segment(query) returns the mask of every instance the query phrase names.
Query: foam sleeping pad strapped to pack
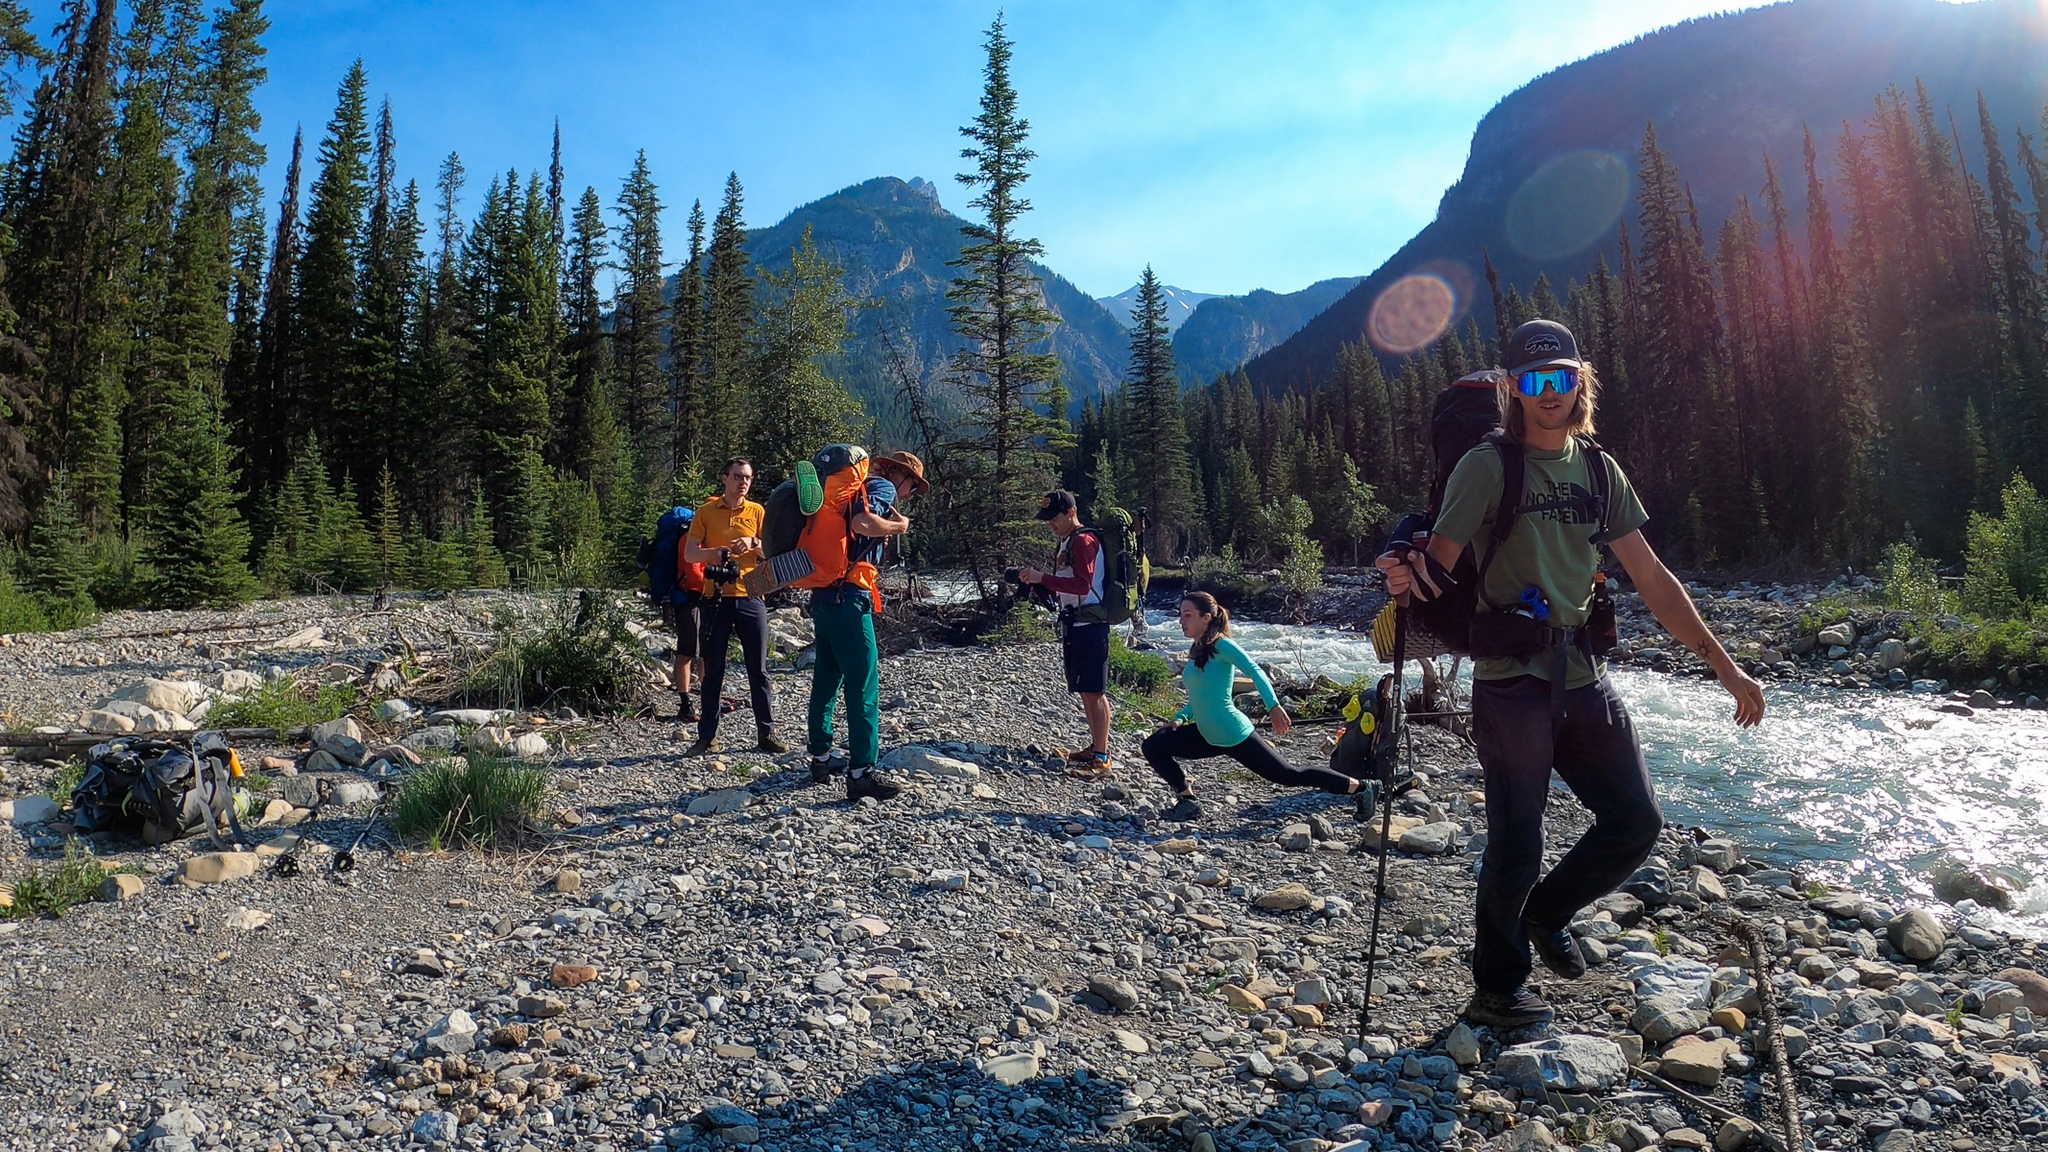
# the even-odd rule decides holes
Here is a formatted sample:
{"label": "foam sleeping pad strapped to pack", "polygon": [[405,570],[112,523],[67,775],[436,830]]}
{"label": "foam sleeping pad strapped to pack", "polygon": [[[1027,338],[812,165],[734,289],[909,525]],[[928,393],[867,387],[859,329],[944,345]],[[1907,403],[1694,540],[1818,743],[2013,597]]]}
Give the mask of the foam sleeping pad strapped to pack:
{"label": "foam sleeping pad strapped to pack", "polygon": [[781,587],[822,589],[847,579],[867,587],[858,568],[872,570],[872,565],[851,563],[852,516],[866,509],[865,486],[871,471],[867,450],[852,444],[832,444],[798,466],[797,476],[775,487],[764,508],[763,551],[767,562],[756,567],[746,582],[749,594],[762,595]]}

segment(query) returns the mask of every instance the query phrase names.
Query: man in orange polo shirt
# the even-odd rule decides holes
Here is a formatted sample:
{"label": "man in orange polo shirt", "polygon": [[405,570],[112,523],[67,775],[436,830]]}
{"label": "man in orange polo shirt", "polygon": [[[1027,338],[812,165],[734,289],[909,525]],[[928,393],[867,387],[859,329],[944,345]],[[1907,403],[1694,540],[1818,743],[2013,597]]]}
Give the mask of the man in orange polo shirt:
{"label": "man in orange polo shirt", "polygon": [[746,498],[754,479],[754,468],[748,459],[736,456],[725,466],[722,495],[699,506],[684,544],[684,562],[714,565],[729,561],[738,567],[738,580],[714,584],[707,570],[705,592],[713,600],[704,625],[702,699],[698,738],[685,755],[702,756],[714,750],[730,637],[738,635],[746,665],[759,750],[779,754],[790,749],[773,731],[773,694],[766,667],[769,632],[764,601],[747,593],[744,578],[762,560],[761,537],[765,515],[763,506]]}

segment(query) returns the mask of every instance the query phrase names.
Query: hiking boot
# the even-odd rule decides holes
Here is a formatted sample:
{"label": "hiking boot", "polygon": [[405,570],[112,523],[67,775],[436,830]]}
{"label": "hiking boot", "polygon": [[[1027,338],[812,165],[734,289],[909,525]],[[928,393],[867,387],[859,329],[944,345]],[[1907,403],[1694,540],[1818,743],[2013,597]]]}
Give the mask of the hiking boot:
{"label": "hiking boot", "polygon": [[809,766],[812,782],[816,784],[827,784],[834,775],[847,771],[848,763],[846,758],[832,753],[809,756]]}
{"label": "hiking boot", "polygon": [[715,741],[711,738],[701,736],[683,752],[683,756],[687,758],[695,758],[710,755],[714,750]]}
{"label": "hiking boot", "polygon": [[773,754],[783,754],[790,751],[790,747],[776,735],[772,728],[761,728],[758,732],[757,750]]}
{"label": "hiking boot", "polygon": [[878,802],[893,799],[902,791],[900,786],[870,771],[847,777],[847,799],[854,803],[864,798],[875,798]]}
{"label": "hiking boot", "polygon": [[1468,1021],[1502,1030],[1510,1030],[1548,1022],[1554,1018],[1553,1010],[1532,987],[1524,985],[1508,994],[1477,991],[1460,1015]]}
{"label": "hiking boot", "polygon": [[1376,781],[1363,781],[1359,789],[1354,795],[1354,805],[1353,822],[1360,824],[1368,824],[1377,819],[1378,791]]}
{"label": "hiking boot", "polygon": [[1161,812],[1160,819],[1172,822],[1188,822],[1200,819],[1203,814],[1203,809],[1193,796],[1181,796],[1173,806]]}
{"label": "hiking boot", "polygon": [[693,695],[686,693],[680,694],[679,712],[677,718],[679,722],[696,722],[700,718],[696,700]]}
{"label": "hiking boot", "polygon": [[1565,979],[1576,980],[1586,975],[1587,967],[1582,950],[1577,939],[1568,928],[1547,932],[1525,920],[1523,926],[1535,953],[1552,972]]}

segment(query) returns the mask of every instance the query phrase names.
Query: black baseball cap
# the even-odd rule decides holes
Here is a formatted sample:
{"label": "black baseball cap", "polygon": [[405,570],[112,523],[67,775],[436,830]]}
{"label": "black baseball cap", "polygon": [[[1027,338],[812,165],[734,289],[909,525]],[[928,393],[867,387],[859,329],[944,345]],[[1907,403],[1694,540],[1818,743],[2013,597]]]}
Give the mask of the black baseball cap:
{"label": "black baseball cap", "polygon": [[1548,320],[1533,320],[1518,327],[1509,338],[1501,359],[1508,365],[1508,375],[1515,377],[1527,372],[1556,367],[1583,368],[1574,336],[1564,324]]}
{"label": "black baseball cap", "polygon": [[1059,488],[1046,494],[1041,507],[1035,515],[1037,521],[1048,521],[1064,513],[1076,510],[1078,506],[1076,498],[1072,492]]}

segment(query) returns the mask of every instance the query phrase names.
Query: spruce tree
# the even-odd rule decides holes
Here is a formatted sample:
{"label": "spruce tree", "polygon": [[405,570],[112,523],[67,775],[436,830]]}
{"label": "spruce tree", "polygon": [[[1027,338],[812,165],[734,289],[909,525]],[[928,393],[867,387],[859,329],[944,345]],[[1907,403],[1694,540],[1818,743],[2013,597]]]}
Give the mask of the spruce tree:
{"label": "spruce tree", "polygon": [[694,201],[688,221],[689,239],[688,256],[676,275],[676,288],[671,316],[670,369],[673,382],[671,392],[674,415],[673,457],[681,471],[684,461],[703,458],[703,424],[706,419],[706,299],[705,236],[706,222],[701,201]]}
{"label": "spruce tree", "polygon": [[241,434],[245,460],[249,460],[251,488],[261,490],[280,483],[291,469],[289,410],[302,357],[299,342],[300,328],[294,315],[294,288],[302,236],[299,220],[304,133],[295,131],[266,278],[254,369],[230,399],[230,411]]}
{"label": "spruce tree", "polygon": [[89,591],[92,577],[92,559],[65,472],[59,472],[44,496],[37,519],[29,535],[26,572],[29,583],[52,627],[62,629],[78,627],[97,611]]}
{"label": "spruce tree", "polygon": [[320,170],[311,188],[304,253],[299,263],[293,311],[299,329],[300,371],[290,400],[301,422],[291,431],[318,431],[337,474],[367,481],[374,473],[373,458],[378,436],[354,423],[371,405],[362,395],[363,377],[357,369],[362,300],[360,269],[370,193],[370,140],[367,109],[367,77],[360,59],[346,73],[337,94],[337,106],[319,148]]}
{"label": "spruce tree", "polygon": [[609,352],[603,302],[597,276],[605,264],[607,249],[602,205],[594,188],[586,188],[578,205],[568,246],[565,305],[568,317],[567,340],[568,381],[561,418],[570,435],[569,446],[559,461],[588,479],[591,475],[591,410],[608,384]]}
{"label": "spruce tree", "polygon": [[404,586],[406,553],[398,488],[391,467],[387,463],[379,473],[374,539],[378,584],[380,590]]}
{"label": "spruce tree", "polygon": [[189,387],[180,394],[167,440],[172,446],[159,482],[162,489],[142,548],[142,559],[151,572],[147,594],[153,606],[175,608],[236,606],[256,596],[258,588],[246,565],[250,536],[237,508],[237,472],[229,465],[230,449],[218,404],[201,389]]}
{"label": "spruce tree", "polygon": [[618,232],[620,284],[614,306],[614,380],[637,461],[660,470],[671,439],[664,403],[670,393],[663,367],[663,330],[667,307],[663,289],[662,248],[659,217],[662,207],[643,149],[623,184],[615,209],[621,221]]}
{"label": "spruce tree", "polygon": [[1154,559],[1166,560],[1178,555],[1181,530],[1190,513],[1186,427],[1167,320],[1165,296],[1149,263],[1141,275],[1139,300],[1132,314],[1132,333],[1126,388],[1130,394],[1130,453],[1143,464],[1136,470],[1139,483],[1133,498],[1148,512],[1150,526],[1146,542]]}
{"label": "spruce tree", "polygon": [[[20,319],[8,294],[14,281],[7,262],[11,254],[0,246],[0,532],[16,532],[29,522],[31,488],[39,478],[36,455],[40,445],[31,441],[38,422],[33,409],[38,402],[34,373],[38,363],[34,352],[20,334]],[[10,71],[43,61],[47,57],[28,26],[30,16],[17,0],[0,0],[0,70]],[[0,84],[0,118],[13,115],[12,93]]]}
{"label": "spruce tree", "polygon": [[948,292],[948,312],[963,347],[950,359],[950,374],[967,403],[967,424],[948,450],[958,469],[961,540],[977,579],[1006,568],[1036,524],[1031,518],[1055,462],[1042,443],[1055,424],[1064,431],[1065,413],[1049,418],[1038,406],[1056,386],[1060,369],[1055,355],[1029,350],[1045,338],[1058,318],[1044,303],[1032,262],[1044,252],[1039,241],[1019,235],[1018,224],[1031,203],[1019,194],[1035,154],[1023,146],[1030,125],[1018,115],[1018,98],[1009,76],[1012,47],[999,14],[986,35],[985,83],[978,116],[960,131],[972,145],[961,153],[974,167],[956,178],[977,193],[968,203],[984,220],[961,225],[966,243],[950,265],[959,269]]}
{"label": "spruce tree", "polygon": [[743,217],[743,190],[736,172],[729,174],[721,207],[714,220],[708,254],[704,338],[704,399],[700,407],[701,432],[697,437],[699,457],[718,466],[739,448],[743,433],[743,401],[750,382],[747,376],[754,285],[745,244],[746,228]]}

